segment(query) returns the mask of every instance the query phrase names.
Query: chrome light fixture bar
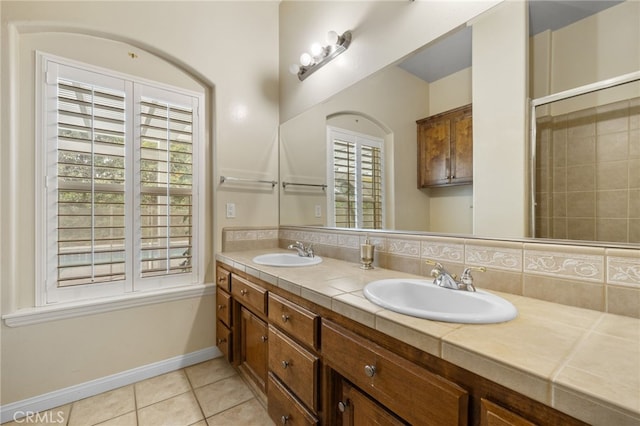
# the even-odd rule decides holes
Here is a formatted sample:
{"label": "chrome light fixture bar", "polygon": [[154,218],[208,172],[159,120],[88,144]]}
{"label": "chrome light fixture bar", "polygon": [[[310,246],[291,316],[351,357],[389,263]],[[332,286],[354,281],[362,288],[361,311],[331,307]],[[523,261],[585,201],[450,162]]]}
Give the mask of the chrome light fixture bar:
{"label": "chrome light fixture bar", "polygon": [[335,31],[330,31],[327,36],[328,45],[323,47],[318,44],[311,46],[311,53],[303,53],[300,58],[300,65],[294,63],[290,68],[291,74],[297,74],[300,81],[302,81],[346,50],[350,45],[352,36],[350,31],[345,31],[342,35],[338,35]]}

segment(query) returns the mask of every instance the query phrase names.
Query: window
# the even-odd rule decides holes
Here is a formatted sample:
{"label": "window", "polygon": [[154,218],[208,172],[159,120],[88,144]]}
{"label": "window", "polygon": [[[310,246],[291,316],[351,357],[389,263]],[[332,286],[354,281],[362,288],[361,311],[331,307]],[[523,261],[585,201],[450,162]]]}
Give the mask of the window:
{"label": "window", "polygon": [[370,229],[383,229],[383,143],[381,139],[336,128],[329,127],[329,150],[332,154],[329,173],[329,188],[333,188],[329,198],[330,226]]}
{"label": "window", "polygon": [[40,199],[43,217],[40,235],[43,260],[38,299],[39,305],[193,284],[200,281],[201,240],[197,237],[202,213],[199,187],[202,164],[199,107],[202,103],[202,95],[141,80],[41,54],[43,127],[38,151],[45,171]]}

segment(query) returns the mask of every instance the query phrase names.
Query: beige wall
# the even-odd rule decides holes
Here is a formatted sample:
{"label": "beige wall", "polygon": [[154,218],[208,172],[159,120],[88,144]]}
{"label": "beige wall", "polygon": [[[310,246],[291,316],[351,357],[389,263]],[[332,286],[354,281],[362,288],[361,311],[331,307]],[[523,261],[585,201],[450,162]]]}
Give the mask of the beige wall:
{"label": "beige wall", "polygon": [[[204,231],[207,242],[208,282],[213,281],[213,254],[220,241],[221,228],[229,224],[256,225],[277,225],[277,191],[245,191],[232,188],[216,192],[218,171],[233,170],[239,178],[257,172],[277,178],[278,76],[278,2],[4,2],[0,4],[2,19],[2,83],[1,207],[2,253],[1,260],[2,314],[34,305],[35,267],[34,225],[35,219],[33,191],[35,171],[33,125],[33,49],[37,48],[98,65],[104,65],[152,79],[189,87],[204,86],[207,96],[206,144],[207,168],[207,224]],[[214,296],[207,296],[15,328],[2,324],[1,404],[5,404],[162,360],[214,346]],[[222,219],[226,199],[237,203],[238,217],[234,220]],[[132,48],[139,57],[132,61],[127,54]],[[183,77],[180,68],[193,77]]]}
{"label": "beige wall", "polygon": [[[280,9],[280,120],[284,122],[305,110],[329,98],[349,86],[416,50],[446,33],[464,24],[472,18],[501,1],[419,1],[415,2],[399,1],[369,2],[352,1],[340,2],[306,1],[282,1]],[[330,29],[341,33],[350,29],[353,34],[353,41],[348,51],[318,72],[301,82],[288,71],[290,64],[297,63],[300,56],[314,42],[324,43],[325,36]]]}
{"label": "beige wall", "polygon": [[472,88],[473,92],[474,174],[474,235],[508,237],[526,237],[528,221],[526,151],[527,139],[528,52],[527,7],[526,2],[505,2],[473,21],[473,41],[472,52],[473,74]]}

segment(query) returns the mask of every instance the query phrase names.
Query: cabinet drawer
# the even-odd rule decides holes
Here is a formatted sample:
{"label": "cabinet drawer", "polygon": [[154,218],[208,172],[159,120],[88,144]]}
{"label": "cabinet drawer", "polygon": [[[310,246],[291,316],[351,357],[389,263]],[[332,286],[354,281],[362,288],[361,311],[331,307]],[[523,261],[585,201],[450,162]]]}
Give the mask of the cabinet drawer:
{"label": "cabinet drawer", "polygon": [[216,280],[217,286],[223,289],[228,292],[230,291],[230,279],[231,273],[228,271],[224,269],[217,265],[216,270]]}
{"label": "cabinet drawer", "polygon": [[222,321],[225,325],[229,327],[232,325],[231,321],[232,315],[231,308],[232,310],[231,298],[230,294],[224,291],[217,287],[216,294],[216,315],[218,320]]}
{"label": "cabinet drawer", "polygon": [[366,339],[330,322],[322,321],[321,337],[324,360],[329,366],[388,408],[410,423],[415,424],[448,425],[460,425],[467,424],[468,395],[466,391],[453,383],[422,368],[402,358]]}
{"label": "cabinet drawer", "polygon": [[220,320],[216,320],[216,344],[217,346],[223,354],[226,360],[230,362],[232,361],[232,337],[231,330],[224,324]]}
{"label": "cabinet drawer", "polygon": [[268,380],[268,413],[272,420],[277,424],[281,424],[289,426],[307,426],[318,425],[318,419],[296,400],[294,396],[285,388],[273,374],[269,373]]}
{"label": "cabinet drawer", "polygon": [[302,343],[312,348],[317,348],[318,337],[318,325],[319,317],[314,313],[296,305],[281,297],[270,293],[268,300],[268,315],[270,322],[300,341]]}
{"label": "cabinet drawer", "polygon": [[270,325],[269,328],[269,370],[281,379],[301,401],[314,411],[318,410],[317,402],[318,400],[317,394],[318,384],[317,380],[319,367],[318,358],[286,336],[286,335]]}
{"label": "cabinet drawer", "polygon": [[244,305],[251,308],[254,312],[266,315],[267,309],[267,290],[256,284],[252,283],[245,279],[234,274],[232,274],[231,281],[231,292],[235,299],[235,300]]}

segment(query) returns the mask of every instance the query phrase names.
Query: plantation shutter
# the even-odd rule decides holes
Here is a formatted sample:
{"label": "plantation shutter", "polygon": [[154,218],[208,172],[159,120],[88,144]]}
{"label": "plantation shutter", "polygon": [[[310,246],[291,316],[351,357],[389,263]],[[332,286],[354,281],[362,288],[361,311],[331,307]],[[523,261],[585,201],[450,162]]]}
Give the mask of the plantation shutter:
{"label": "plantation shutter", "polygon": [[379,147],[369,146],[363,144],[361,150],[361,165],[362,211],[362,221],[361,228],[370,229],[382,229],[382,174],[381,151]]}
{"label": "plantation shutter", "polygon": [[197,93],[145,81],[43,55],[36,58],[42,69],[42,130],[39,134],[44,141],[37,156],[43,167],[38,176],[44,179],[43,189],[36,198],[42,208],[42,219],[36,223],[43,260],[37,278],[42,287],[36,287],[38,305],[112,296],[196,284],[202,276],[202,264],[198,260],[203,246],[196,230],[203,212],[203,205],[198,198],[203,162],[200,145],[201,123],[198,110],[203,98]]}
{"label": "plantation shutter", "polygon": [[193,108],[175,105],[143,96],[140,102],[140,131],[141,135],[140,154],[140,179],[141,243],[140,272],[143,277],[191,272],[192,268],[193,174]]}
{"label": "plantation shutter", "polygon": [[126,279],[125,256],[125,174],[125,136],[125,97],[122,91],[111,90],[65,79],[58,79],[57,88],[57,233],[57,285],[61,287]]}
{"label": "plantation shutter", "polygon": [[372,229],[381,229],[383,225],[383,199],[382,140],[337,129],[331,129],[330,136],[333,155],[333,170],[332,174],[333,188],[333,225],[340,227]]}
{"label": "plantation shutter", "polygon": [[351,228],[356,227],[357,209],[356,178],[357,165],[356,160],[356,148],[354,143],[337,139],[334,139],[334,191],[335,197],[334,201],[335,221],[335,226]]}

